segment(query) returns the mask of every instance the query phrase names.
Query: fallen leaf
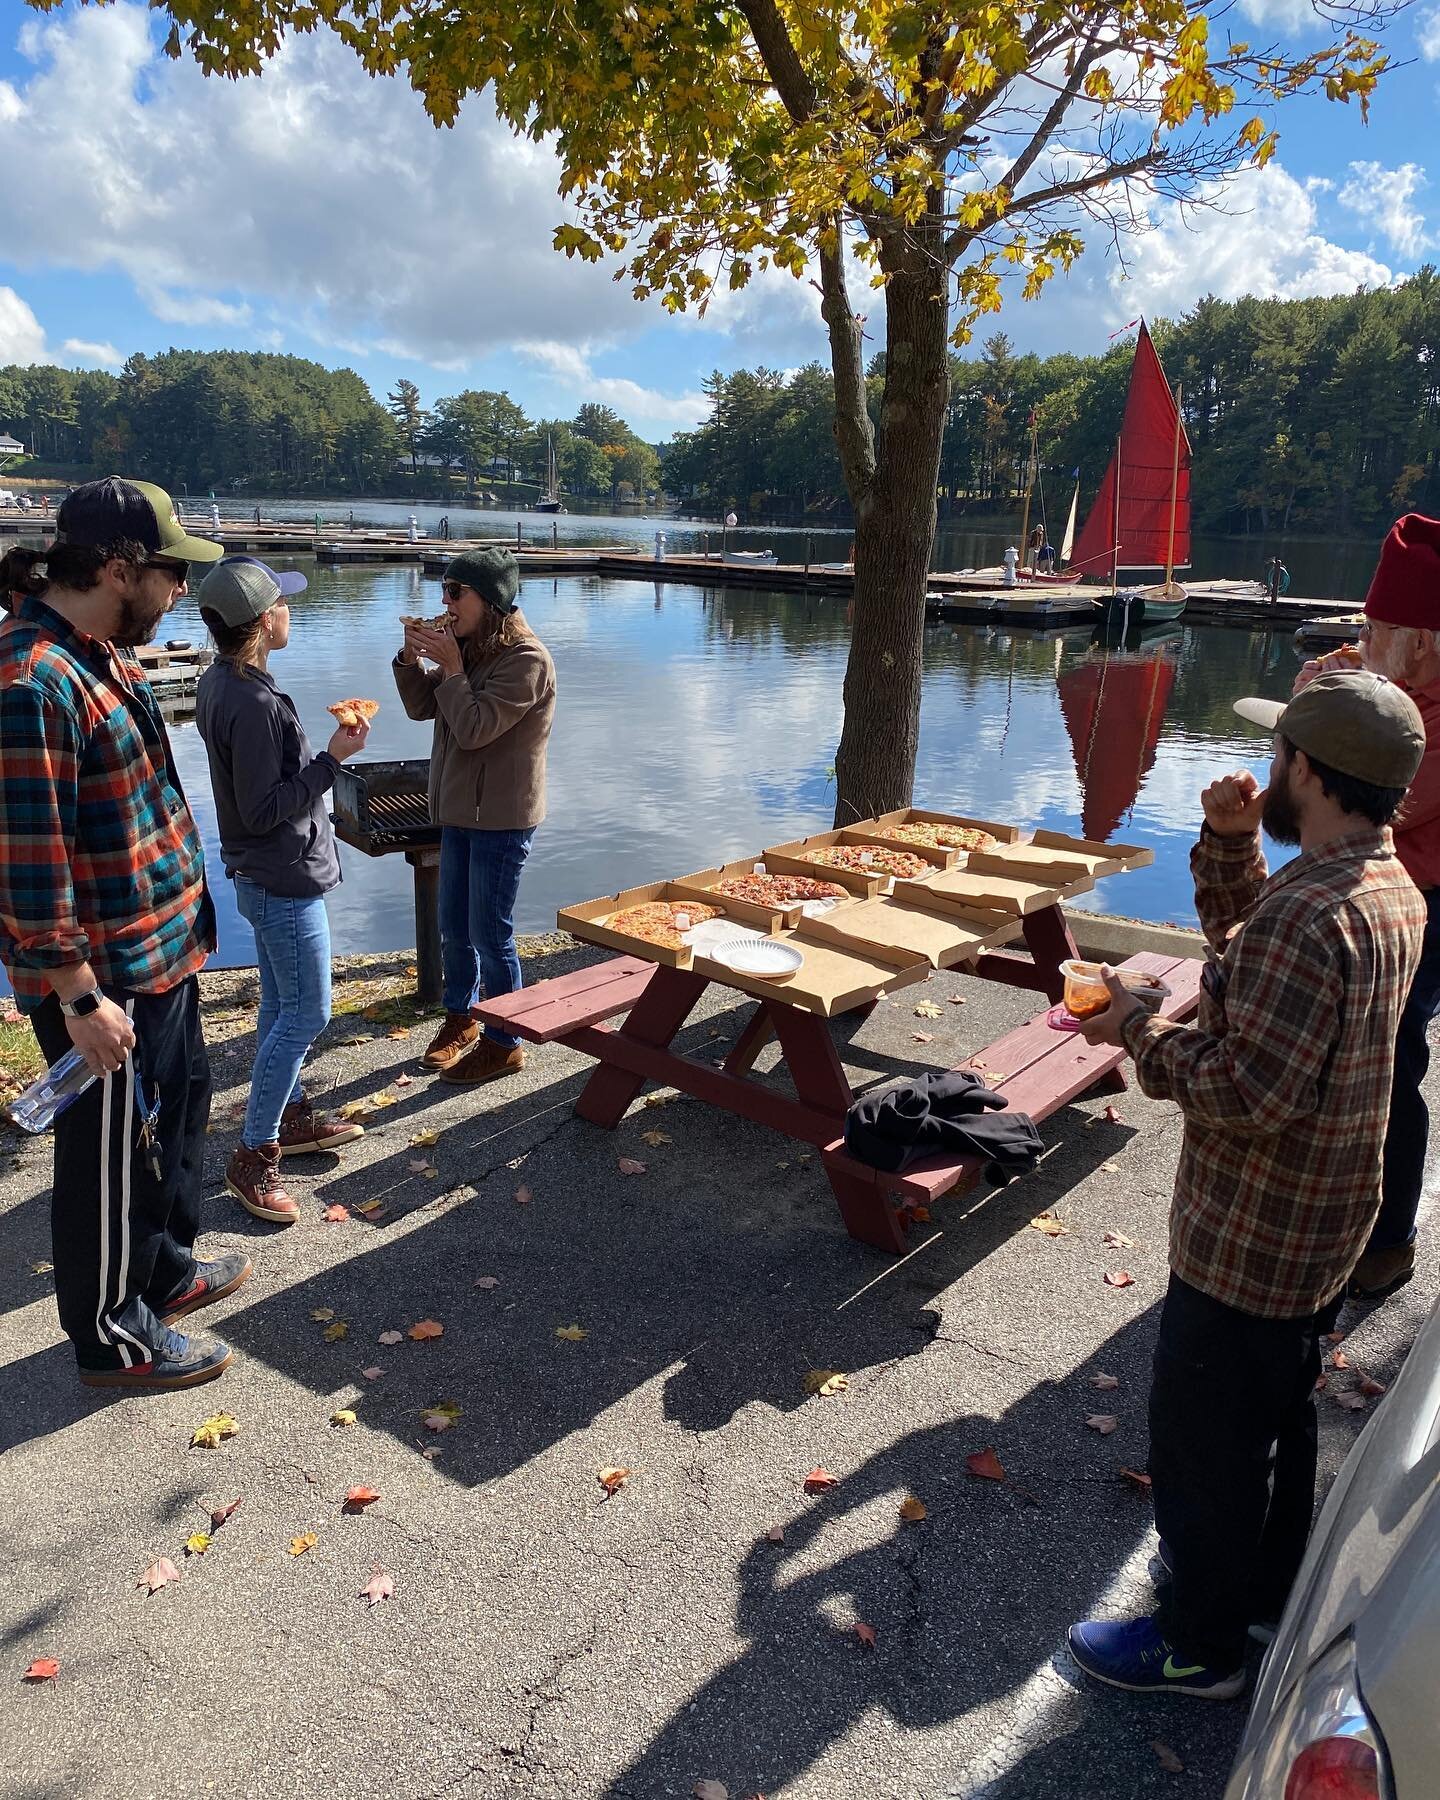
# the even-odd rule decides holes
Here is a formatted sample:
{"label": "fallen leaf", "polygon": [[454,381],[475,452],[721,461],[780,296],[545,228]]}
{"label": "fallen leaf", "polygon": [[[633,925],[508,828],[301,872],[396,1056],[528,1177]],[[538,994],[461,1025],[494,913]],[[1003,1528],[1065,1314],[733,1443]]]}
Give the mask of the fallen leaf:
{"label": "fallen leaf", "polygon": [[1333,1344],[1338,1344],[1343,1341],[1348,1334],[1345,1332],[1337,1330],[1324,1334],[1324,1341]]}
{"label": "fallen leaf", "polygon": [[473,1285],[477,1289],[490,1290],[500,1285],[499,1278],[489,1274],[476,1279]]}
{"label": "fallen leaf", "polygon": [[42,1260],[33,1263],[30,1265],[32,1272],[39,1275],[54,1271],[54,1266],[52,1262]]}
{"label": "fallen leaf", "polygon": [[192,1433],[191,1446],[218,1448],[222,1441],[237,1434],[239,1428],[238,1423],[232,1415],[222,1412],[209,1417]]}
{"label": "fallen leaf", "polygon": [[837,1479],[822,1467],[815,1467],[804,1479],[803,1488],[806,1493],[823,1492],[839,1484]]}
{"label": "fallen leaf", "polygon": [[933,1019],[941,1016],[940,1009],[934,1002],[927,1000],[918,1003],[914,1009],[914,1016],[922,1018]]}
{"label": "fallen leaf", "polygon": [[403,1342],[403,1335],[400,1331],[391,1329],[379,1334],[377,1341],[385,1345],[393,1345]]}
{"label": "fallen leaf", "polygon": [[61,1666],[57,1660],[43,1657],[34,1659],[25,1671],[22,1679],[29,1682],[52,1681],[57,1677]]}
{"label": "fallen leaf", "polygon": [[783,1544],[785,1540],[784,1528],[779,1525],[774,1525],[767,1530],[766,1537],[767,1541],[778,1544]]}
{"label": "fallen leaf", "polygon": [[438,1167],[432,1164],[423,1171],[422,1178],[428,1180],[433,1180],[438,1178],[439,1172]]}
{"label": "fallen leaf", "polygon": [[[396,1096],[385,1091],[381,1091],[369,1097],[365,1104],[372,1110],[381,1110],[397,1104]],[[397,1086],[401,1080],[408,1080],[408,1077],[397,1077]]]}
{"label": "fallen leaf", "polygon": [[533,1192],[528,1186],[522,1185],[515,1191],[514,1198],[516,1204],[523,1205],[529,1205],[533,1199]]}
{"label": "fallen leaf", "polygon": [[928,1223],[931,1219],[931,1214],[929,1208],[922,1206],[912,1206],[906,1209],[909,1221],[915,1223]]}
{"label": "fallen leaf", "polygon": [[967,1455],[966,1464],[969,1473],[980,1478],[1001,1481],[1006,1480],[1006,1473],[993,1448],[988,1446],[978,1452]]}
{"label": "fallen leaf", "polygon": [[597,1470],[597,1480],[608,1495],[614,1495],[624,1486],[632,1472],[629,1468],[621,1466],[607,1466]]}
{"label": "fallen leaf", "polygon": [[345,1496],[344,1506],[348,1509],[360,1510],[381,1498],[379,1491],[364,1485],[350,1487]]}
{"label": "fallen leaf", "polygon": [[382,1198],[376,1197],[355,1203],[354,1210],[367,1219],[373,1219],[383,1216],[385,1209],[385,1203]]}
{"label": "fallen leaf", "polygon": [[170,1559],[162,1556],[154,1560],[143,1572],[135,1585],[144,1587],[152,1594],[159,1591],[167,1584],[181,1579],[178,1569]]}
{"label": "fallen leaf", "polygon": [[1347,1358],[1343,1352],[1337,1350],[1333,1354],[1330,1359],[1332,1367],[1336,1369],[1345,1369],[1350,1366]]}
{"label": "fallen leaf", "polygon": [[1106,1284],[1115,1288],[1123,1288],[1133,1284],[1134,1278],[1128,1271],[1121,1269],[1106,1271],[1103,1278]]}
{"label": "fallen leaf", "polygon": [[220,1529],[242,1504],[243,1496],[227,1504],[211,1509],[210,1514],[212,1529]]}
{"label": "fallen leaf", "polygon": [[1090,1377],[1089,1384],[1095,1389],[1104,1391],[1113,1390],[1120,1386],[1119,1378],[1103,1372],[1097,1372]]}
{"label": "fallen leaf", "polygon": [[425,1159],[413,1158],[407,1160],[407,1169],[413,1173],[437,1172],[434,1164]]}
{"label": "fallen leaf", "polygon": [[864,1622],[856,1622],[852,1629],[863,1647],[870,1649],[875,1649],[877,1635],[873,1627]]}
{"label": "fallen leaf", "polygon": [[412,1084],[414,1078],[404,1072],[394,1077],[392,1085],[398,1088],[402,1088]]}
{"label": "fallen leaf", "polygon": [[354,1409],[337,1409],[331,1416],[330,1421],[331,1427],[344,1427],[356,1424],[357,1416]]}
{"label": "fallen leaf", "polygon": [[1042,1234],[1052,1238],[1070,1234],[1069,1228],[1061,1220],[1049,1213],[1045,1213],[1031,1219],[1028,1225]]}
{"label": "fallen leaf", "polygon": [[1358,1390],[1336,1394],[1334,1398],[1339,1406],[1348,1410],[1364,1410],[1367,1405],[1367,1397]]}
{"label": "fallen leaf", "polygon": [[[353,1121],[368,1116],[370,1109],[368,1101],[362,1100],[356,1100],[343,1104],[338,1110],[340,1117],[348,1121]],[[363,1042],[363,1039],[355,1041]]]}
{"label": "fallen leaf", "polygon": [[422,1424],[424,1428],[434,1433],[439,1434],[452,1428],[455,1422],[454,1416],[445,1412],[435,1411],[422,1414]]}
{"label": "fallen leaf", "polygon": [[1122,1232],[1111,1230],[1104,1233],[1104,1242],[1108,1247],[1117,1248],[1128,1248],[1135,1247],[1136,1241]]}
{"label": "fallen leaf", "polygon": [[920,1031],[915,1031],[911,1033],[912,1041],[923,1044],[933,1041],[933,1034]]}
{"label": "fallen leaf", "polygon": [[961,1006],[965,1005],[967,1001],[965,996],[955,995],[949,997],[949,1004]]}
{"label": "fallen leaf", "polygon": [[409,1139],[410,1147],[428,1147],[437,1143],[440,1133],[438,1129],[419,1132]]}
{"label": "fallen leaf", "polygon": [[326,1326],[322,1334],[323,1339],[328,1342],[334,1342],[342,1340],[348,1336],[349,1323],[340,1319]]}
{"label": "fallen leaf", "polygon": [[366,1598],[371,1608],[394,1595],[394,1579],[375,1564],[370,1582],[359,1593],[357,1597]]}
{"label": "fallen leaf", "polygon": [[657,1129],[651,1129],[640,1134],[642,1141],[651,1146],[656,1148],[673,1143],[673,1139],[670,1135]]}
{"label": "fallen leaf", "polygon": [[1123,1466],[1119,1471],[1119,1479],[1129,1482],[1141,1492],[1150,1493],[1152,1486],[1152,1478],[1148,1473],[1137,1471]]}
{"label": "fallen leaf", "polygon": [[292,1537],[289,1547],[289,1554],[293,1557],[297,1557],[313,1549],[318,1541],[317,1535],[312,1532]]}
{"label": "fallen leaf", "polygon": [[1098,1166],[1102,1172],[1119,1172],[1119,1165],[1113,1162],[1105,1162]]}
{"label": "fallen leaf", "polygon": [[211,1545],[211,1537],[209,1533],[203,1532],[192,1533],[187,1539],[184,1548],[187,1555],[203,1555]]}
{"label": "fallen leaf", "polygon": [[334,1310],[327,1307],[312,1309],[311,1315],[312,1321],[323,1322],[333,1320],[335,1316]]}
{"label": "fallen leaf", "polygon": [[410,1034],[410,1028],[402,1026],[397,1026],[390,1029],[387,1033],[387,1037],[398,1040],[403,1040],[408,1038]]}
{"label": "fallen leaf", "polygon": [[1359,1393],[1371,1397],[1382,1395],[1386,1392],[1386,1385],[1361,1372],[1359,1380]]}
{"label": "fallen leaf", "polygon": [[617,1167],[620,1174],[627,1176],[637,1176],[647,1172],[647,1165],[635,1159],[623,1156],[618,1159]]}
{"label": "fallen leaf", "polygon": [[810,1395],[830,1396],[845,1389],[849,1385],[846,1377],[842,1372],[825,1369],[819,1369],[808,1372],[804,1381],[805,1392]]}
{"label": "fallen leaf", "polygon": [[1323,1373],[1317,1378],[1315,1385],[1315,1392],[1324,1391],[1328,1386],[1328,1376]]}
{"label": "fallen leaf", "polygon": [[442,1451],[438,1447],[432,1446],[421,1450],[421,1454],[424,1459],[428,1461],[433,1461],[442,1455]]}
{"label": "fallen leaf", "polygon": [[577,1324],[556,1328],[555,1336],[560,1339],[571,1342],[578,1342],[583,1340],[588,1334],[586,1330]]}
{"label": "fallen leaf", "polygon": [[1161,1768],[1167,1772],[1177,1774],[1185,1772],[1185,1765],[1173,1749],[1162,1740],[1153,1740],[1150,1746]]}
{"label": "fallen leaf", "polygon": [[1085,1423],[1102,1436],[1111,1434],[1117,1427],[1119,1421],[1114,1415],[1087,1415]]}
{"label": "fallen leaf", "polygon": [[369,1381],[373,1381],[381,1376],[384,1372],[382,1366],[371,1366],[361,1370],[363,1378]]}
{"label": "fallen leaf", "polygon": [[412,1340],[421,1341],[437,1339],[444,1334],[444,1326],[434,1319],[422,1319],[411,1326],[407,1334]]}
{"label": "fallen leaf", "polygon": [[911,1494],[902,1502],[899,1510],[901,1519],[907,1522],[921,1522],[928,1516],[928,1510],[923,1501]]}
{"label": "fallen leaf", "polygon": [[343,1222],[351,1216],[348,1207],[340,1203],[333,1203],[325,1208],[322,1214],[322,1219],[326,1222]]}
{"label": "fallen leaf", "polygon": [[729,1800],[729,1789],[719,1781],[710,1779],[697,1780],[692,1789],[693,1800]]}

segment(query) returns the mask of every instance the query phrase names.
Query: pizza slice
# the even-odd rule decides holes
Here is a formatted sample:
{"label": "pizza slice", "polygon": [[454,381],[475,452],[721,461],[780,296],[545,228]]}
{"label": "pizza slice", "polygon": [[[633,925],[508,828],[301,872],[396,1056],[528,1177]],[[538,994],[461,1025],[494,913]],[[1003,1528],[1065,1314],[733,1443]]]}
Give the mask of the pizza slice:
{"label": "pizza slice", "polygon": [[342,727],[353,730],[363,724],[367,724],[377,715],[380,708],[378,702],[367,699],[352,698],[329,705],[327,709]]}

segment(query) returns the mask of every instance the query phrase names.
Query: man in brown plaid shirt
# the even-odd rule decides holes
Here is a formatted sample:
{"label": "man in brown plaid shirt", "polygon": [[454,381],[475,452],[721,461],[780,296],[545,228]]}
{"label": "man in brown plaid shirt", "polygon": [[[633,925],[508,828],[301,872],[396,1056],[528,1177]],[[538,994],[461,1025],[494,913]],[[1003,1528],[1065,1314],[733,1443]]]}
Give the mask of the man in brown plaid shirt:
{"label": "man in brown plaid shirt", "polygon": [[[1279,1617],[1312,1524],[1316,1470],[1315,1389],[1323,1341],[1378,1210],[1397,1022],[1419,957],[1426,905],[1396,856],[1389,827],[1424,751],[1424,727],[1410,697],[1371,673],[1320,676],[1290,702],[1240,701],[1237,713],[1276,732],[1268,789],[1244,772],[1217,781],[1203,792],[1204,827],[1191,857],[1199,916],[1210,947],[1197,1024],[1184,1027],[1152,1017],[1111,978],[1112,1005],[1084,1027],[1088,1041],[1124,1045],[1146,1095],[1177,1102],[1186,1121],[1170,1219],[1171,1279],[1160,1322],[1150,1398],[1151,1473],[1164,1582],[1154,1618],[1077,1623],[1069,1631],[1071,1650],[1085,1672],[1119,1687],[1230,1699],[1244,1688],[1247,1627]],[[1274,840],[1302,851],[1269,879],[1258,833],[1262,824]]]}

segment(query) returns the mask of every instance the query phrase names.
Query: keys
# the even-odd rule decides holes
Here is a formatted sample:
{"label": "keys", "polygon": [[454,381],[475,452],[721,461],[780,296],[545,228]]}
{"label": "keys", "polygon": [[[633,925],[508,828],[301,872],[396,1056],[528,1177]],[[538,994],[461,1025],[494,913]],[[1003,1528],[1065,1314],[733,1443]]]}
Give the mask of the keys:
{"label": "keys", "polygon": [[157,1127],[160,1110],[160,1099],[157,1091],[153,1103],[148,1101],[144,1083],[137,1076],[136,1095],[140,1110],[140,1142],[142,1151],[151,1174],[158,1184],[162,1179],[161,1145]]}

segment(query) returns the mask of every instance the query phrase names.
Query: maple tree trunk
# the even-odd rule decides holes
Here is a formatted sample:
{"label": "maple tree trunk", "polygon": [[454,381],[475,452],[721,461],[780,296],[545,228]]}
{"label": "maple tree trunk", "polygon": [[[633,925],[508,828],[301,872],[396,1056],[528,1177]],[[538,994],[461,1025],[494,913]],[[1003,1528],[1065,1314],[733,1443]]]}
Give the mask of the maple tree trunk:
{"label": "maple tree trunk", "polygon": [[[943,259],[920,239],[897,253],[895,267],[887,263],[885,391],[872,475],[863,493],[851,492],[856,514],[853,631],[844,685],[844,725],[836,760],[836,826],[911,803],[919,734],[926,590],[936,525],[936,493],[949,386],[947,280]],[[837,402],[846,404],[842,386],[837,380]],[[837,420],[837,435],[843,436],[844,420]]]}

